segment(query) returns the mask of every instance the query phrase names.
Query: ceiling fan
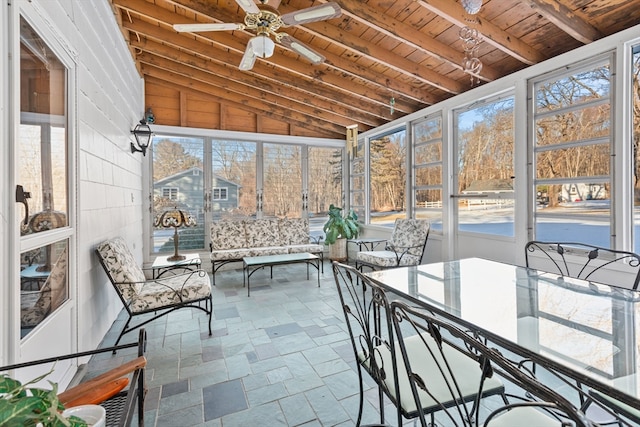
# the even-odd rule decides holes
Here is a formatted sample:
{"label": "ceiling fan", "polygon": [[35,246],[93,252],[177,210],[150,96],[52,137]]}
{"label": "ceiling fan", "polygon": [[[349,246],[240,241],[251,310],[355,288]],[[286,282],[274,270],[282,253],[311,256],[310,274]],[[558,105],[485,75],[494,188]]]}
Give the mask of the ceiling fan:
{"label": "ceiling fan", "polygon": [[247,29],[256,31],[256,36],[252,37],[249,41],[239,67],[242,70],[251,70],[257,57],[266,58],[273,56],[275,44],[273,39],[309,60],[314,65],[324,62],[325,58],[287,33],[277,31],[282,27],[297,25],[339,17],[341,13],[340,7],[335,1],[307,8],[282,15],[274,8],[266,4],[269,0],[260,0],[260,6],[252,0],[235,0],[246,13],[244,23],[212,23],[190,24],[176,24],[172,27],[179,32],[192,32],[242,30]]}

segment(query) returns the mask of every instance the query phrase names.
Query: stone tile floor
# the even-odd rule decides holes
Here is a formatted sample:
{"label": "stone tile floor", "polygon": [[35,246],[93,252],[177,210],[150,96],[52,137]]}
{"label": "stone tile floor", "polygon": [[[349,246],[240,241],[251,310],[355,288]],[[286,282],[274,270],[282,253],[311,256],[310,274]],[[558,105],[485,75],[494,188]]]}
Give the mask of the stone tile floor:
{"label": "stone tile floor", "polygon": [[[318,288],[314,268],[308,281],[304,264],[274,267],[272,280],[267,268],[252,275],[251,297],[247,297],[242,281],[242,269],[224,271],[217,274],[213,295],[214,304],[213,335],[208,335],[206,314],[198,310],[179,310],[146,325],[148,340],[146,356],[148,360],[146,375],[148,391],[145,403],[145,425],[153,426],[354,426],[357,415],[358,394],[358,379],[353,354],[340,307],[330,264],[326,261]],[[378,421],[377,392],[369,378],[369,388],[363,421],[372,423]],[[95,371],[118,365],[127,354],[119,354],[92,361],[88,370]],[[126,317],[121,315],[104,338],[103,346],[113,345]],[[131,342],[138,338],[133,331],[123,337],[123,342]],[[387,414],[395,417],[395,410],[389,405]]]}
{"label": "stone tile floor", "polygon": [[[274,267],[272,280],[267,269],[257,272],[252,276],[251,297],[246,296],[241,269],[224,271],[216,276],[217,286],[213,287],[214,315],[212,323],[213,335],[208,335],[207,318],[203,311],[185,309],[174,312],[145,326],[148,338],[146,379],[148,391],[145,403],[145,426],[216,426],[227,427],[266,426],[353,426],[357,417],[358,395],[358,378],[353,353],[341,310],[330,263],[325,263],[318,288],[314,270],[307,281],[305,265],[290,265]],[[364,373],[367,388],[363,424],[379,422],[377,390],[372,380]],[[112,357],[110,353],[90,362],[89,375],[114,367],[131,358],[135,348]],[[112,346],[126,318],[121,315],[104,338],[103,346]],[[395,425],[395,409],[387,400],[385,413],[390,425]],[[137,333],[133,332],[123,337],[123,343],[137,340]],[[444,427],[449,424],[436,416],[438,426]]]}

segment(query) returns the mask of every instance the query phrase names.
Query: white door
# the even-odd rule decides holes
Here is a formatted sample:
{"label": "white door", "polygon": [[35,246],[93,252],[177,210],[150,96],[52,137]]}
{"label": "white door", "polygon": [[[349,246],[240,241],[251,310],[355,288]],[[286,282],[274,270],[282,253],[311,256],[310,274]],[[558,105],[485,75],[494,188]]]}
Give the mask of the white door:
{"label": "white door", "polygon": [[[14,228],[19,256],[12,258],[17,272],[14,291],[20,307],[15,313],[14,322],[16,333],[12,335],[17,345],[13,355],[15,361],[26,361],[70,353],[75,345],[74,305],[72,288],[73,256],[73,205],[70,166],[72,157],[70,124],[70,94],[72,90],[72,63],[51,32],[50,23],[46,23],[27,2],[17,2],[12,19],[12,74],[10,87],[14,88],[10,114],[12,125],[12,137],[15,171],[14,176],[16,200]],[[50,380],[64,383],[71,373],[70,362],[58,362]]]}
{"label": "white door", "polygon": [[454,111],[454,130],[456,137],[456,150],[454,154],[454,179],[451,195],[454,220],[453,225],[455,258],[478,256],[498,260],[514,260],[513,245],[515,233],[514,226],[515,201],[514,185],[514,97],[511,95],[479,102],[470,107]]}

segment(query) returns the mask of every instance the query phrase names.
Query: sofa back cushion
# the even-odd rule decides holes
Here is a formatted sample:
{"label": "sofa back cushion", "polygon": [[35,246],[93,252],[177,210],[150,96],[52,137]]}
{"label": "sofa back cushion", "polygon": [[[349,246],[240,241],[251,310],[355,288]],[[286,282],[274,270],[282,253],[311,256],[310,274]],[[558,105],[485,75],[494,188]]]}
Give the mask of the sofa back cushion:
{"label": "sofa back cushion", "polygon": [[309,228],[308,219],[298,218],[289,219],[285,218],[280,220],[279,225],[281,240],[284,245],[301,245],[309,243]]}
{"label": "sofa back cushion", "polygon": [[282,241],[280,235],[277,218],[270,218],[268,219],[259,219],[248,221],[246,223],[247,242],[249,248],[276,246],[282,246]]}
{"label": "sofa back cushion", "polygon": [[[133,295],[138,294],[146,279],[143,271],[136,261],[122,237],[118,237],[100,243],[96,250],[101,260],[101,262],[111,282],[115,284],[126,299],[131,299]],[[128,283],[133,283],[137,282],[133,285],[128,285]]]}
{"label": "sofa back cushion", "polygon": [[211,226],[211,234],[212,250],[223,250],[247,248],[247,237],[245,229],[245,220],[222,220],[220,221],[214,221]]}

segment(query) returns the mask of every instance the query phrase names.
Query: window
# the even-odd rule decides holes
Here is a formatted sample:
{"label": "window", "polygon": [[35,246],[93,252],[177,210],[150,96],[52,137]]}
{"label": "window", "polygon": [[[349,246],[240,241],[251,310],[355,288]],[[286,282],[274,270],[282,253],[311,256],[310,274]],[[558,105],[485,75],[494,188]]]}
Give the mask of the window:
{"label": "window", "polygon": [[267,217],[272,216],[292,218],[300,218],[302,210],[302,172],[301,147],[296,145],[272,144],[264,144],[263,191],[263,215]]}
{"label": "window", "polygon": [[162,189],[162,197],[166,199],[173,200],[173,201],[178,200],[178,188],[176,187],[165,187],[163,188]]}
{"label": "window", "polygon": [[632,155],[633,165],[633,206],[634,230],[633,236],[634,240],[633,245],[633,252],[640,253],[640,156],[640,45],[633,48],[632,81],[632,104],[633,108],[632,139],[633,151]]}
{"label": "window", "polygon": [[337,206],[343,206],[343,186],[342,171],[343,149],[339,148],[308,147],[308,184],[307,207],[309,219],[310,231],[320,234],[323,226],[326,221],[328,210],[331,203]]}
{"label": "window", "polygon": [[402,128],[370,139],[369,146],[370,185],[369,190],[369,209],[371,214],[370,223],[393,227],[396,218],[406,218],[406,165],[407,161],[406,142],[406,130]]}
{"label": "window", "polygon": [[570,241],[575,240],[609,248],[613,244],[611,226],[611,154],[611,58],[607,56],[588,63],[577,65],[532,82],[533,118],[532,141],[533,189],[535,196],[533,226],[533,237],[537,240]]}
{"label": "window", "polygon": [[358,216],[360,221],[364,221],[366,212],[365,207],[365,148],[364,140],[360,138],[350,155],[350,207]]}
{"label": "window", "polygon": [[228,188],[226,187],[217,187],[212,189],[212,200],[228,200]]}
{"label": "window", "polygon": [[240,141],[212,140],[212,158],[213,188],[221,188],[223,184],[227,189],[226,199],[219,199],[211,204],[211,210],[214,220],[237,216],[250,216],[256,214],[257,182],[257,160],[256,155],[257,145],[253,142]]}
{"label": "window", "polygon": [[[204,139],[193,137],[183,137],[163,135],[156,135],[153,140],[152,148],[153,160],[153,218],[157,217],[164,211],[176,207],[191,214],[196,220],[196,227],[179,227],[179,250],[185,251],[205,248],[205,220],[204,179],[203,172]],[[154,252],[174,252],[174,246],[173,229],[169,229],[158,226],[153,229],[153,242]]]}
{"label": "window", "polygon": [[418,219],[429,219],[432,230],[442,230],[442,196],[443,192],[442,183],[442,118],[438,115],[413,124],[412,132],[413,140],[413,190],[414,216]]}

